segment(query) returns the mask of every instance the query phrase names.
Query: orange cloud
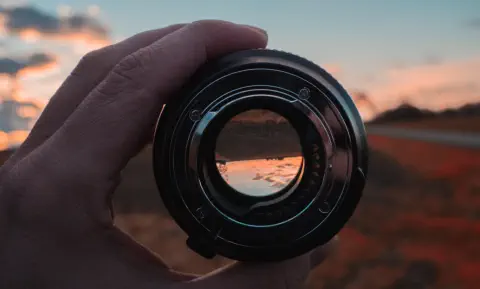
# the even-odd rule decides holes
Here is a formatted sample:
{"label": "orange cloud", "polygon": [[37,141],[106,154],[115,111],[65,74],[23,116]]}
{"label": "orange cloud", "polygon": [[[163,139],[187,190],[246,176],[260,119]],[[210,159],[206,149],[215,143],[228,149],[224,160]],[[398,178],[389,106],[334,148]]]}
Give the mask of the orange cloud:
{"label": "orange cloud", "polygon": [[29,131],[23,130],[15,130],[17,131],[12,131],[6,134],[7,136],[7,147],[9,148],[13,147],[17,147],[21,145],[29,135]]}
{"label": "orange cloud", "polygon": [[2,37],[6,35],[7,33],[6,26],[7,18],[4,14],[0,12],[0,37]]}
{"label": "orange cloud", "polygon": [[25,70],[38,69],[36,70],[42,71],[56,66],[57,59],[53,56],[49,54],[41,53],[36,53],[24,58],[20,59],[8,58],[0,58],[0,74],[6,74],[12,76],[12,77],[17,76]]}
{"label": "orange cloud", "polygon": [[21,106],[23,107],[18,107],[16,111],[17,115],[22,118],[27,118],[34,119],[37,117],[38,117],[39,112],[38,108],[37,108],[30,106]]}
{"label": "orange cloud", "polygon": [[480,67],[480,56],[472,58],[441,63],[427,64],[401,69],[393,69],[387,72],[377,83],[372,85],[368,91],[371,100],[382,110],[388,109],[398,105],[406,101],[417,106],[434,110],[439,110],[451,107],[457,107],[468,103],[480,101],[480,79],[479,75]]}
{"label": "orange cloud", "polygon": [[0,13],[0,31],[4,31],[7,35],[15,35],[28,42],[34,42],[40,39],[48,39],[62,41],[89,43],[101,45],[106,45],[111,43],[110,36],[110,30],[105,24],[100,22],[96,17],[100,11],[98,6],[93,6],[89,8],[88,14],[68,13],[60,16],[52,15],[40,10],[33,6],[16,6],[3,9]]}
{"label": "orange cloud", "polygon": [[42,99],[33,97],[25,93],[25,90],[21,84],[17,82],[14,87],[5,98],[15,101],[19,103],[29,103],[39,108],[39,111],[37,111],[37,117],[40,112],[46,105],[47,104],[47,100]]}
{"label": "orange cloud", "polygon": [[8,92],[8,88],[10,85],[11,81],[10,77],[6,74],[4,74],[0,73],[0,96],[5,94]]}
{"label": "orange cloud", "polygon": [[321,66],[324,69],[329,73],[336,78],[340,78],[342,74],[342,69],[339,65],[335,64],[325,64]]}
{"label": "orange cloud", "polygon": [[71,42],[75,44],[87,44],[101,47],[112,44],[111,40],[99,36],[91,33],[87,31],[71,32],[60,33],[56,34],[52,33],[42,33],[34,29],[29,28],[16,31],[16,32],[21,39],[27,42],[35,42],[42,38],[44,38],[61,42]]}
{"label": "orange cloud", "polygon": [[28,77],[33,74],[41,74],[49,71],[54,69],[58,67],[58,62],[57,64],[56,60],[53,60],[48,62],[36,65],[30,66],[28,66],[18,71],[17,76],[20,77]]}
{"label": "orange cloud", "polygon": [[[28,93],[25,93],[25,88],[22,80],[28,79],[33,76],[44,75],[58,67],[57,58],[47,54],[41,53],[36,53],[26,58],[17,60],[9,58],[0,58],[0,95],[3,100],[8,99],[20,102],[31,102],[42,109],[45,105],[47,101],[41,99],[37,99]],[[39,90],[38,86],[30,88],[35,92]],[[32,113],[27,111],[23,114],[30,114]]]}
{"label": "orange cloud", "polygon": [[10,145],[9,146],[8,134],[2,131],[0,131],[0,151],[2,151],[8,149]]}

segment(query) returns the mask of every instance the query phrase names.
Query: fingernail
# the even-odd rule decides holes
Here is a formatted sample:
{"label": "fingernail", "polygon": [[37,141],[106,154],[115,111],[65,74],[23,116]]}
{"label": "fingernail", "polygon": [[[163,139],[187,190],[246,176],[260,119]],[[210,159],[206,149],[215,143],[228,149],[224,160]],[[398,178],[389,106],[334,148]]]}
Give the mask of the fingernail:
{"label": "fingernail", "polygon": [[259,32],[264,35],[267,36],[268,36],[267,32],[265,30],[255,26],[249,25],[243,25],[257,32]]}

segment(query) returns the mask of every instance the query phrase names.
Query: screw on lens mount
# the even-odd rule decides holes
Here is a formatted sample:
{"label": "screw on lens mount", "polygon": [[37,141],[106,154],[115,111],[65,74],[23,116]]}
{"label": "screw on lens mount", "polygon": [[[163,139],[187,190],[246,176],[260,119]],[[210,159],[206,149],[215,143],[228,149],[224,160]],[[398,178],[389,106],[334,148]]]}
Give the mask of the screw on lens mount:
{"label": "screw on lens mount", "polygon": [[[182,229],[189,235],[188,246],[204,257],[211,258],[217,254],[240,261],[277,261],[301,255],[327,242],[340,231],[352,214],[361,196],[365,184],[367,171],[367,143],[364,125],[350,96],[333,77],[316,65],[298,56],[283,52],[263,49],[237,52],[213,61],[201,68],[181,92],[181,97],[175,98],[165,106],[158,121],[153,146],[154,173],[161,196],[169,212]],[[240,149],[240,144],[249,144],[250,153],[262,158],[279,161],[292,155],[296,143],[293,139],[298,139],[300,160],[296,173],[291,173],[288,184],[270,194],[249,195],[232,185],[233,180],[224,177],[229,165],[248,155]],[[278,128],[278,132],[259,137],[261,130],[253,117],[265,120],[265,125]],[[268,143],[263,148],[257,147],[260,138]],[[276,136],[284,137],[279,141],[272,140]],[[226,140],[219,144],[218,139]]]}

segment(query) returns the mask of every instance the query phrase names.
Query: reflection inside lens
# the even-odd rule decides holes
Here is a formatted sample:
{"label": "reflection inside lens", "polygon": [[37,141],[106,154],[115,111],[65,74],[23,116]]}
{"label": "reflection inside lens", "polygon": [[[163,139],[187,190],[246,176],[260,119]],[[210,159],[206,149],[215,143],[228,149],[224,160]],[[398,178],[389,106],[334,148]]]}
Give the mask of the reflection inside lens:
{"label": "reflection inside lens", "polygon": [[290,184],[295,178],[301,168],[303,159],[298,135],[288,120],[276,113],[268,110],[250,110],[234,116],[224,127],[218,137],[215,150],[217,168],[225,181],[238,192],[248,196],[268,196],[279,192]]}

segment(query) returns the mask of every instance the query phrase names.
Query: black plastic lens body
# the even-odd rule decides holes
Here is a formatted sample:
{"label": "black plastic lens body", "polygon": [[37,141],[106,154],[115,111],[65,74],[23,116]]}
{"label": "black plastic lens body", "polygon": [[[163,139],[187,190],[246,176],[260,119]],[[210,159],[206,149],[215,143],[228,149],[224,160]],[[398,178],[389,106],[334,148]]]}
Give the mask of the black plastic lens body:
{"label": "black plastic lens body", "polygon": [[[199,70],[182,92],[164,107],[158,122],[154,142],[153,157],[155,177],[163,200],[172,217],[189,236],[187,245],[207,259],[218,254],[232,259],[244,261],[278,261],[301,255],[327,242],[338,233],[352,215],[364,188],[367,170],[367,143],[364,125],[350,96],[333,77],[316,65],[298,56],[274,50],[247,50],[226,56],[209,63]],[[239,186],[252,180],[247,177],[251,169],[240,170],[248,158],[256,169],[266,162],[259,159],[292,160],[298,167],[291,171],[287,182],[270,194],[250,194],[226,181],[218,167],[231,165],[240,176],[236,181]],[[255,179],[284,179],[274,174],[291,164],[278,163],[267,178],[258,173]],[[261,128],[276,127],[275,133],[259,136]],[[242,113],[251,112],[251,116],[234,122],[235,117],[240,118]],[[267,119],[265,111],[279,117]],[[260,148],[260,140],[267,144]],[[256,121],[263,117],[265,121]]]}

